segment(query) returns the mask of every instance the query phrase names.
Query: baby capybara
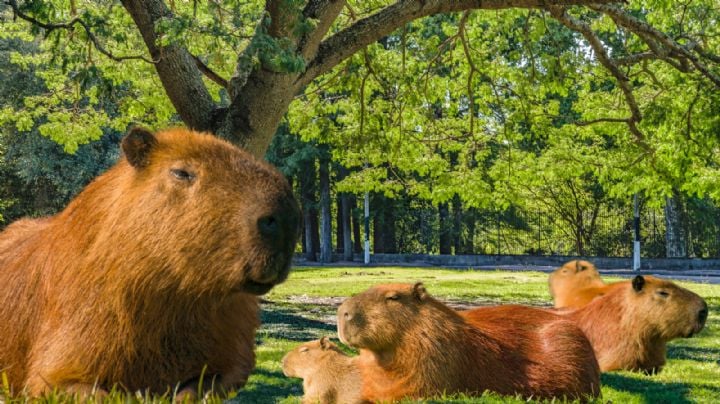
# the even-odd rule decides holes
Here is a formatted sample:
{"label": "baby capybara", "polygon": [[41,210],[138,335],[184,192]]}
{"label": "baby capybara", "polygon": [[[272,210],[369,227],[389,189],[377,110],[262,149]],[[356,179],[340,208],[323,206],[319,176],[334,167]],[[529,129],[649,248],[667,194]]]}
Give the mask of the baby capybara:
{"label": "baby capybara", "polygon": [[321,339],[305,343],[288,353],[282,360],[282,366],[284,374],[289,377],[298,377],[303,379],[304,396],[302,402],[308,404],[312,403],[331,404],[348,404],[360,402],[360,374],[353,358],[345,354],[333,343],[326,336]]}
{"label": "baby capybara", "polygon": [[369,401],[394,401],[405,397],[416,398],[459,393],[478,395],[488,390],[507,395],[519,394],[525,397],[542,398],[562,397],[583,399],[598,396],[600,389],[599,369],[590,344],[580,329],[562,317],[544,310],[518,305],[492,307],[456,312],[430,296],[421,283],[378,285],[345,301],[338,310],[338,330],[341,341],[361,350],[357,361],[362,379],[362,398]]}
{"label": "baby capybara", "polygon": [[631,281],[619,282],[603,296],[598,297],[583,308],[567,313],[585,333],[591,342],[602,371],[623,370],[642,371],[648,373],[657,373],[665,363],[666,343],[674,338],[691,337],[703,328],[708,315],[708,308],[706,302],[696,294],[669,281],[650,276],[637,276]]}
{"label": "baby capybara", "polygon": [[550,293],[554,301],[554,307],[559,308],[578,308],[583,306],[596,297],[605,293],[606,284],[602,280],[599,273],[596,268],[591,262],[582,260],[573,260],[566,263],[562,266],[551,273],[548,280]]}
{"label": "baby capybara", "polygon": [[257,295],[265,293],[286,278],[299,231],[299,209],[285,178],[275,169],[235,147],[212,136],[177,128],[156,133],[136,127],[122,141],[123,156],[115,166],[92,182],[60,213],[49,218],[19,220],[0,233],[0,370],[6,373],[13,392],[38,396],[54,388],[86,394],[95,387],[101,391],[114,387],[162,394],[178,386],[190,395],[202,373],[206,384],[225,390],[243,386],[254,365],[254,333],[259,324]]}

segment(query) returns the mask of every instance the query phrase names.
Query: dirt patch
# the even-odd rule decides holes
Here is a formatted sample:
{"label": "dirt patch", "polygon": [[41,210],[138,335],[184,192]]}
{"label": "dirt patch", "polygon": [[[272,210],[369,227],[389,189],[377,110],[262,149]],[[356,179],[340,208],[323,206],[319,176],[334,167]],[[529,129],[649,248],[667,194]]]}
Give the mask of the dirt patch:
{"label": "dirt patch", "polygon": [[390,275],[390,273],[383,271],[374,271],[370,272],[366,271],[351,272],[347,271],[344,271],[339,274],[341,276],[364,276],[381,275],[379,276],[386,275]]}

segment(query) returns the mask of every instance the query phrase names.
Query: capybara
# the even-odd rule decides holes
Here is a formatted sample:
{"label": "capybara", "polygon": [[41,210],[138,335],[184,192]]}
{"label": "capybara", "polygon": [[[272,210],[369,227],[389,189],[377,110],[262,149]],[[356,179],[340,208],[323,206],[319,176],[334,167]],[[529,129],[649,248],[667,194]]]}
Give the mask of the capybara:
{"label": "capybara", "polygon": [[655,373],[661,370],[666,360],[666,343],[672,339],[691,336],[699,332],[704,326],[708,313],[707,304],[700,296],[669,281],[655,277],[638,275],[630,281],[620,282],[605,295],[597,298],[584,307],[567,313],[585,333],[591,342],[602,371],[623,370],[642,371],[648,373]]}
{"label": "capybara", "polygon": [[566,263],[562,266],[551,273],[548,280],[550,292],[556,308],[578,308],[583,306],[596,297],[604,293],[605,284],[602,280],[599,273],[596,268],[591,262],[583,260],[573,260]]}
{"label": "capybara", "polygon": [[566,397],[583,399],[598,396],[600,389],[599,369],[590,344],[580,329],[570,321],[548,311],[519,305],[498,306],[457,312],[431,297],[421,283],[378,285],[345,301],[338,309],[338,330],[341,341],[361,350],[357,362],[361,372],[363,399],[370,401],[394,401],[405,397],[416,398],[458,393],[477,395],[489,390],[502,394],[538,398]]}
{"label": "capybara", "polygon": [[114,387],[162,394],[178,386],[192,390],[201,373],[206,383],[225,390],[243,386],[254,365],[254,336],[259,320],[257,296],[286,279],[300,227],[300,212],[287,182],[277,170],[233,146],[210,135],[177,128],[156,133],[134,127],[121,141],[123,156],[115,166],[89,184],[63,211],[49,218],[17,221],[0,234],[0,370],[6,372],[12,391],[37,396],[55,388],[85,394],[97,387],[100,391]]}
{"label": "capybara", "polygon": [[303,379],[303,386],[304,392],[303,403],[315,403],[328,404],[332,403],[345,404],[360,402],[360,387],[361,383],[359,371],[353,358],[344,353],[326,337],[322,337],[321,339],[305,343],[288,353],[282,360],[282,366],[284,374],[289,377],[298,377]]}

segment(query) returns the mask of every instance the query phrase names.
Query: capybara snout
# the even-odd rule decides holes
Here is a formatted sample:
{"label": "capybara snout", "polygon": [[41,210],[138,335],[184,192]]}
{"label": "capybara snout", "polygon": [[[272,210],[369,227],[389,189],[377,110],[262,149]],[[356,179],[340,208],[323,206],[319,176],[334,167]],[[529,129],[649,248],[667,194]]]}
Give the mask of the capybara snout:
{"label": "capybara snout", "polygon": [[697,322],[691,334],[687,335],[690,337],[698,333],[703,329],[709,313],[708,310],[707,303],[702,299],[702,308],[698,311]]}
{"label": "capybara snout", "polygon": [[700,311],[698,315],[698,323],[701,328],[703,327],[708,316],[708,308],[706,302],[703,302],[704,306]]}

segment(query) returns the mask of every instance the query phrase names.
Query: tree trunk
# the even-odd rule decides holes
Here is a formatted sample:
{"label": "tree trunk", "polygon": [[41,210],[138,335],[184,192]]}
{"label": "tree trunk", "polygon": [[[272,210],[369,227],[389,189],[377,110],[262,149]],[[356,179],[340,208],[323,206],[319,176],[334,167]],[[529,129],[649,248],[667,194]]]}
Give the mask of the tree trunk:
{"label": "tree trunk", "polygon": [[462,203],[460,199],[459,195],[455,195],[452,200],[453,228],[452,234],[452,238],[454,249],[454,254],[457,255],[462,253],[463,225],[462,217],[463,215]]}
{"label": "tree trunk", "polygon": [[[311,0],[307,2],[289,2],[278,0],[266,0],[264,13],[249,44],[238,57],[234,76],[226,80],[210,72],[200,59],[191,53],[178,42],[162,45],[157,28],[162,19],[172,20],[174,16],[163,0],[121,0],[122,5],[129,13],[143,38],[166,93],[185,124],[195,129],[208,130],[245,148],[257,157],[263,157],[282,118],[294,96],[316,78],[332,69],[346,59],[413,20],[434,14],[456,12],[479,8],[483,9],[536,8],[548,5],[587,4],[592,2],[586,0],[566,1],[514,0],[485,2],[474,0],[447,1],[443,0],[408,1],[396,2],[352,23],[347,27],[327,35],[345,6],[346,1]],[[226,89],[230,97],[230,105],[222,106],[214,101],[203,80],[203,74]],[[290,69],[277,65],[277,58],[290,57],[273,51],[268,42],[274,43],[277,49],[293,49],[298,68]],[[592,3],[609,3],[614,0],[593,0]]]}
{"label": "tree trunk", "polygon": [[664,208],[666,225],[666,257],[671,258],[682,258],[687,257],[687,242],[684,219],[682,198],[677,191],[673,191],[672,197],[666,197],[666,203]]}
{"label": "tree trunk", "polygon": [[375,212],[374,219],[373,233],[374,237],[374,253],[397,253],[397,245],[395,225],[394,201],[385,197],[384,195],[378,194],[373,197],[373,207]]}
{"label": "tree trunk", "polygon": [[350,198],[349,194],[343,193],[340,198],[340,209],[339,214],[343,228],[343,258],[347,261],[352,261],[353,257],[353,251],[351,227],[351,221]]}
{"label": "tree trunk", "polygon": [[314,262],[317,258],[316,254],[319,248],[319,243],[316,192],[316,178],[315,159],[307,161],[307,166],[302,170],[298,179],[299,183],[304,226],[305,230],[303,234],[304,250],[307,260]]}
{"label": "tree trunk", "polygon": [[332,226],[330,188],[329,157],[328,153],[324,153],[320,159],[319,170],[320,198],[321,221],[320,236],[320,262],[329,264],[332,260]]}
{"label": "tree trunk", "polygon": [[361,227],[360,220],[357,214],[355,214],[357,206],[357,199],[354,195],[349,197],[350,199],[350,213],[352,225],[353,241],[353,249],[354,253],[358,254],[362,253],[363,249],[362,244]]}
{"label": "tree trunk", "polygon": [[439,221],[439,244],[440,254],[451,254],[452,240],[451,236],[452,230],[452,224],[450,218],[449,208],[447,203],[441,203],[438,205]]}
{"label": "tree trunk", "polygon": [[344,253],[344,225],[342,211],[343,208],[342,203],[342,194],[337,193],[335,198],[336,210],[336,218],[335,216],[336,230],[335,228],[336,237],[335,252],[339,254]]}
{"label": "tree trunk", "polygon": [[462,254],[474,254],[474,239],[476,223],[476,208],[470,208],[465,211],[464,218],[465,225],[468,231],[464,234],[462,242]]}

